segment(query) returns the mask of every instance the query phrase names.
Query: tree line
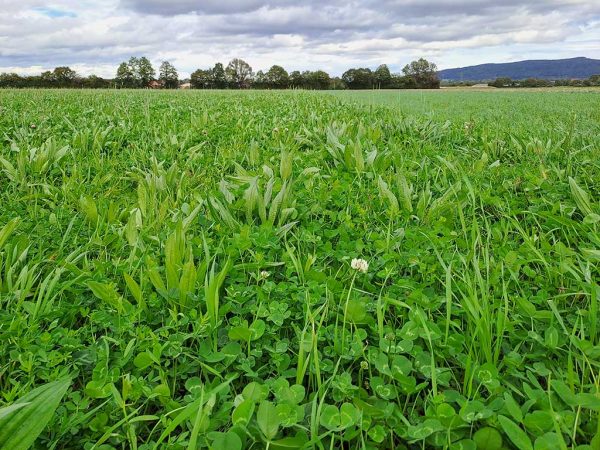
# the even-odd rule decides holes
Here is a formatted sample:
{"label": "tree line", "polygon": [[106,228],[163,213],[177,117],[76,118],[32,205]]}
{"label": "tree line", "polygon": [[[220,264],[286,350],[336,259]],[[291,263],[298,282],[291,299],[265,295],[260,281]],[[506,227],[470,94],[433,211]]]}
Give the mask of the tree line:
{"label": "tree line", "polygon": [[295,71],[288,73],[281,65],[274,65],[265,72],[261,70],[255,73],[247,62],[240,59],[234,59],[225,67],[220,63],[216,63],[213,68],[197,70],[191,74],[191,87],[201,89],[245,88],[251,87],[261,89],[282,89],[297,88],[323,90],[328,89],[371,89],[375,88],[384,89],[435,88],[440,86],[436,65],[424,59],[420,59],[411,63],[404,67],[402,74],[392,74],[387,65],[382,64],[374,72],[369,68],[353,68],[348,70],[340,77],[332,77],[326,72],[321,70],[313,71]]}
{"label": "tree line", "polygon": [[274,65],[266,71],[259,70],[256,74],[247,62],[238,58],[232,60],[225,66],[220,62],[207,69],[199,69],[193,72],[189,80],[181,80],[175,67],[168,60],[161,63],[157,72],[147,57],[133,57],[119,64],[114,79],[107,79],[93,75],[82,77],[69,67],[58,67],[51,71],[47,71],[38,76],[24,76],[13,73],[0,73],[0,88],[157,88],[174,89],[189,83],[189,88],[200,89],[309,89],[316,90],[339,89],[414,89],[418,88],[435,89],[441,87],[436,65],[422,58],[405,66],[401,73],[395,74],[390,71],[387,65],[382,64],[375,71],[368,68],[352,68],[343,73],[341,77],[333,77],[323,70],[309,71],[293,71],[289,73],[280,65]]}
{"label": "tree line", "polygon": [[522,80],[516,80],[506,77],[500,77],[488,83],[489,86],[500,88],[523,88],[546,87],[557,87],[561,86],[572,87],[596,87],[600,86],[600,74],[598,75],[593,75],[586,79],[561,79],[553,80],[534,78],[529,78]]}
{"label": "tree line", "polygon": [[57,67],[52,71],[46,71],[38,75],[24,76],[14,73],[0,73],[0,88],[109,88],[114,87],[114,83],[110,80],[93,75],[86,77],[79,77],[75,71],[68,67],[67,66]]}

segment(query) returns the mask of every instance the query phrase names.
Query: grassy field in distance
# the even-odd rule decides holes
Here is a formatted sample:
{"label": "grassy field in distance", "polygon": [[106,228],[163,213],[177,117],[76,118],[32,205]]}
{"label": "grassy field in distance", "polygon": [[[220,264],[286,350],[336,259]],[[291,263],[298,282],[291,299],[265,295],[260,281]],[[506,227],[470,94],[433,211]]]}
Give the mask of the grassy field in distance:
{"label": "grassy field in distance", "polygon": [[[511,128],[517,132],[529,130],[533,133],[551,128],[575,117],[586,126],[596,124],[600,119],[600,88],[542,88],[528,89],[524,88],[512,89],[454,87],[437,90],[375,90],[353,91],[331,91],[330,94],[350,102],[360,102],[372,105],[391,106],[406,114],[426,115],[437,120],[466,121],[473,119],[479,123]],[[536,124],[531,127],[532,121]]]}
{"label": "grassy field in distance", "polygon": [[470,91],[466,90],[306,92],[2,90],[0,98],[0,449],[33,443],[39,449],[328,449],[593,449],[600,445],[600,332],[597,321],[600,296],[600,100],[599,91],[521,90]]}

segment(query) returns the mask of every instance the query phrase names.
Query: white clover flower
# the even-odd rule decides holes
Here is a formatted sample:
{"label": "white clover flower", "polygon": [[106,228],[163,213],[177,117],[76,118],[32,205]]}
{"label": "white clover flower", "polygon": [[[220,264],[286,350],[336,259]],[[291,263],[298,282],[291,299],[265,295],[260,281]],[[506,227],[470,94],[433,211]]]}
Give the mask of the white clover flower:
{"label": "white clover flower", "polygon": [[270,272],[264,270],[260,272],[260,278],[262,279],[266,279],[270,276]]}
{"label": "white clover flower", "polygon": [[359,259],[355,258],[351,260],[351,268],[360,272],[365,273],[368,271],[368,266],[369,266],[367,261],[363,259]]}

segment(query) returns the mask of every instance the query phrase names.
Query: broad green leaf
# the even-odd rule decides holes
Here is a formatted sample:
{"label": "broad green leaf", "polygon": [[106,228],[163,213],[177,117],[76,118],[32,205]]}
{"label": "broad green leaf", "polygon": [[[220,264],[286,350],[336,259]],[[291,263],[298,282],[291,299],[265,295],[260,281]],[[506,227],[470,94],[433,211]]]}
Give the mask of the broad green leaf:
{"label": "broad green leaf", "polygon": [[535,435],[540,435],[544,432],[550,431],[554,427],[554,422],[551,413],[546,411],[534,411],[526,415],[523,421],[523,423],[530,432]]}
{"label": "broad green leaf", "polygon": [[504,416],[498,415],[498,420],[503,430],[516,447],[521,450],[533,450],[533,447],[529,438],[525,432],[517,425],[509,419]]}
{"label": "broad green leaf", "polygon": [[548,347],[555,350],[558,344],[559,336],[558,330],[555,327],[551,326],[545,330],[544,335],[545,343]]}
{"label": "broad green leaf", "polygon": [[134,364],[137,368],[142,369],[144,369],[149,366],[156,362],[153,356],[150,352],[144,351],[136,356],[134,359]]}
{"label": "broad green leaf", "polygon": [[102,300],[108,305],[116,309],[117,311],[122,312],[123,310],[122,298],[113,285],[94,281],[88,281],[87,284],[88,288],[92,291],[95,296]]}
{"label": "broad green leaf", "polygon": [[590,200],[588,195],[586,191],[581,188],[572,177],[569,177],[569,183],[572,195],[579,209],[585,217],[593,213],[592,209],[590,205]]}
{"label": "broad green leaf", "polygon": [[[562,450],[561,443],[561,439],[556,433],[552,432],[548,432],[543,435],[539,436],[535,441],[534,446],[534,450]],[[596,448],[592,446],[591,448]]]}
{"label": "broad green leaf", "polygon": [[19,176],[17,171],[15,167],[7,160],[1,156],[0,157],[0,162],[4,167],[4,169],[9,179],[14,182],[18,182],[19,180]]}
{"label": "broad green leaf", "polygon": [[577,398],[575,394],[571,390],[564,382],[557,380],[552,380],[551,385],[553,389],[558,395],[568,406],[575,406],[577,403]]}
{"label": "broad green leaf", "polygon": [[343,430],[355,424],[359,420],[360,414],[357,408],[353,405],[349,403],[344,403],[339,410],[335,405],[325,405],[321,412],[320,423],[326,428],[330,430]]}
{"label": "broad green leaf", "polygon": [[275,405],[271,402],[266,401],[262,401],[258,407],[257,416],[257,422],[260,429],[268,441],[273,440],[279,429],[280,424]]}
{"label": "broad green leaf", "polygon": [[16,403],[6,407],[0,408],[0,419],[10,414],[19,409],[24,407],[30,403]]}
{"label": "broad green leaf", "polygon": [[249,338],[253,341],[259,339],[264,333],[266,329],[266,325],[264,321],[260,319],[258,319],[252,323],[249,328],[251,333],[251,338]]}
{"label": "broad green leaf", "polygon": [[464,439],[452,444],[452,450],[485,450],[485,448],[478,448],[476,444],[473,440],[469,439]]}
{"label": "broad green leaf", "polygon": [[597,214],[593,213],[586,216],[585,215],[584,222],[586,224],[595,224],[600,222],[600,214]]}
{"label": "broad green leaf", "polygon": [[146,261],[147,271],[150,281],[157,291],[157,292],[163,296],[165,295],[167,289],[155,263],[154,260],[147,256]]}
{"label": "broad green leaf", "polygon": [[242,442],[239,436],[233,431],[230,431],[225,433],[218,433],[214,439],[212,443],[212,450],[242,450]]}
{"label": "broad green leaf", "polygon": [[325,405],[321,411],[320,420],[320,424],[329,430],[333,430],[337,429],[340,425],[340,414],[338,408],[334,405]]}
{"label": "broad green leaf", "polygon": [[14,231],[20,222],[20,218],[16,217],[17,218],[14,218],[4,225],[0,231],[0,248],[1,250],[3,246],[10,236]]}
{"label": "broad green leaf", "polygon": [[88,222],[95,225],[98,220],[98,212],[97,208],[96,203],[91,197],[87,196],[82,196],[79,203],[80,209],[83,213]]}
{"label": "broad green leaf", "polygon": [[383,442],[386,437],[387,433],[386,428],[385,428],[380,424],[377,425],[368,429],[368,435],[374,442],[379,443],[379,444]]}
{"label": "broad green leaf", "polygon": [[304,432],[300,431],[296,435],[292,437],[288,437],[275,441],[271,443],[270,449],[277,450],[296,449],[304,449],[308,441],[308,437]]}
{"label": "broad green leaf", "polygon": [[137,302],[139,307],[143,310],[146,310],[146,305],[143,296],[142,291],[138,283],[128,274],[124,272],[124,278],[128,288],[131,293]]}
{"label": "broad green leaf", "polygon": [[247,426],[251,419],[254,413],[255,407],[255,403],[250,399],[245,400],[236,407],[232,414],[232,421],[234,425]]}
{"label": "broad green leaf", "polygon": [[252,333],[248,326],[247,320],[244,323],[240,325],[230,328],[228,332],[228,337],[233,340],[239,340],[244,342],[251,341]]}
{"label": "broad green leaf", "polygon": [[523,415],[520,407],[513,398],[510,393],[506,392],[504,395],[505,406],[508,411],[515,420],[519,423],[521,423],[523,419]]}
{"label": "broad green leaf", "polygon": [[386,199],[389,204],[388,212],[392,215],[396,214],[399,210],[399,204],[397,198],[394,194],[390,189],[388,185],[380,175],[377,180],[379,192],[381,197]]}
{"label": "broad green leaf", "polygon": [[[27,449],[32,445],[51,419],[61,400],[71,383],[71,379],[62,379],[36,388],[18,400],[8,408],[13,408],[6,414],[0,414],[0,449],[21,450]],[[25,405],[16,409],[15,405]]]}
{"label": "broad green leaf", "polygon": [[354,405],[348,403],[344,403],[340,408],[340,428],[343,429],[347,428],[353,425],[358,422],[359,418],[359,412]]}
{"label": "broad green leaf", "polygon": [[436,419],[427,419],[422,423],[418,424],[414,426],[410,426],[408,432],[410,437],[415,440],[421,440],[425,439],[435,433],[444,429],[443,425]]}
{"label": "broad green leaf", "polygon": [[600,262],[600,250],[598,249],[593,249],[581,248],[581,253],[583,257],[587,260],[591,262]]}
{"label": "broad green leaf", "polygon": [[263,400],[267,397],[269,390],[266,385],[262,385],[257,382],[251,382],[243,389],[242,394],[245,400],[246,399],[257,403]]}
{"label": "broad green leaf", "polygon": [[287,180],[291,177],[292,173],[293,160],[293,156],[291,152],[282,149],[281,155],[280,168],[280,175],[282,180]]}
{"label": "broad green leaf", "polygon": [[478,430],[473,436],[473,440],[477,444],[477,449],[486,450],[501,450],[502,448],[503,442],[501,434],[495,429],[490,427],[485,427]]}
{"label": "broad green leaf", "polygon": [[463,420],[470,423],[490,417],[494,412],[490,409],[485,407],[485,405],[479,401],[475,400],[467,403],[461,409],[459,414]]}
{"label": "broad green leaf", "polygon": [[600,395],[596,394],[586,393],[581,393],[576,395],[577,406],[579,406],[586,409],[590,409],[596,411],[600,411]]}
{"label": "broad green leaf", "polygon": [[284,427],[289,427],[294,425],[300,421],[303,417],[303,407],[287,403],[276,404],[276,410],[279,420],[280,425]]}

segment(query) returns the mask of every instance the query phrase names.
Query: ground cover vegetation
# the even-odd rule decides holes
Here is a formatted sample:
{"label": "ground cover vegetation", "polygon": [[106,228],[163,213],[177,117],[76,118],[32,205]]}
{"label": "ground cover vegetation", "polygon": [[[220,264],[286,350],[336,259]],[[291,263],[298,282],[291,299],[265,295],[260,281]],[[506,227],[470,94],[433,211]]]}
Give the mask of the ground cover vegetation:
{"label": "ground cover vegetation", "polygon": [[354,449],[594,449],[599,445],[599,390],[600,332],[598,325],[600,249],[600,112],[597,93],[406,92],[403,98],[389,94],[284,92],[27,91],[5,90],[0,99],[0,448],[81,449]]}

